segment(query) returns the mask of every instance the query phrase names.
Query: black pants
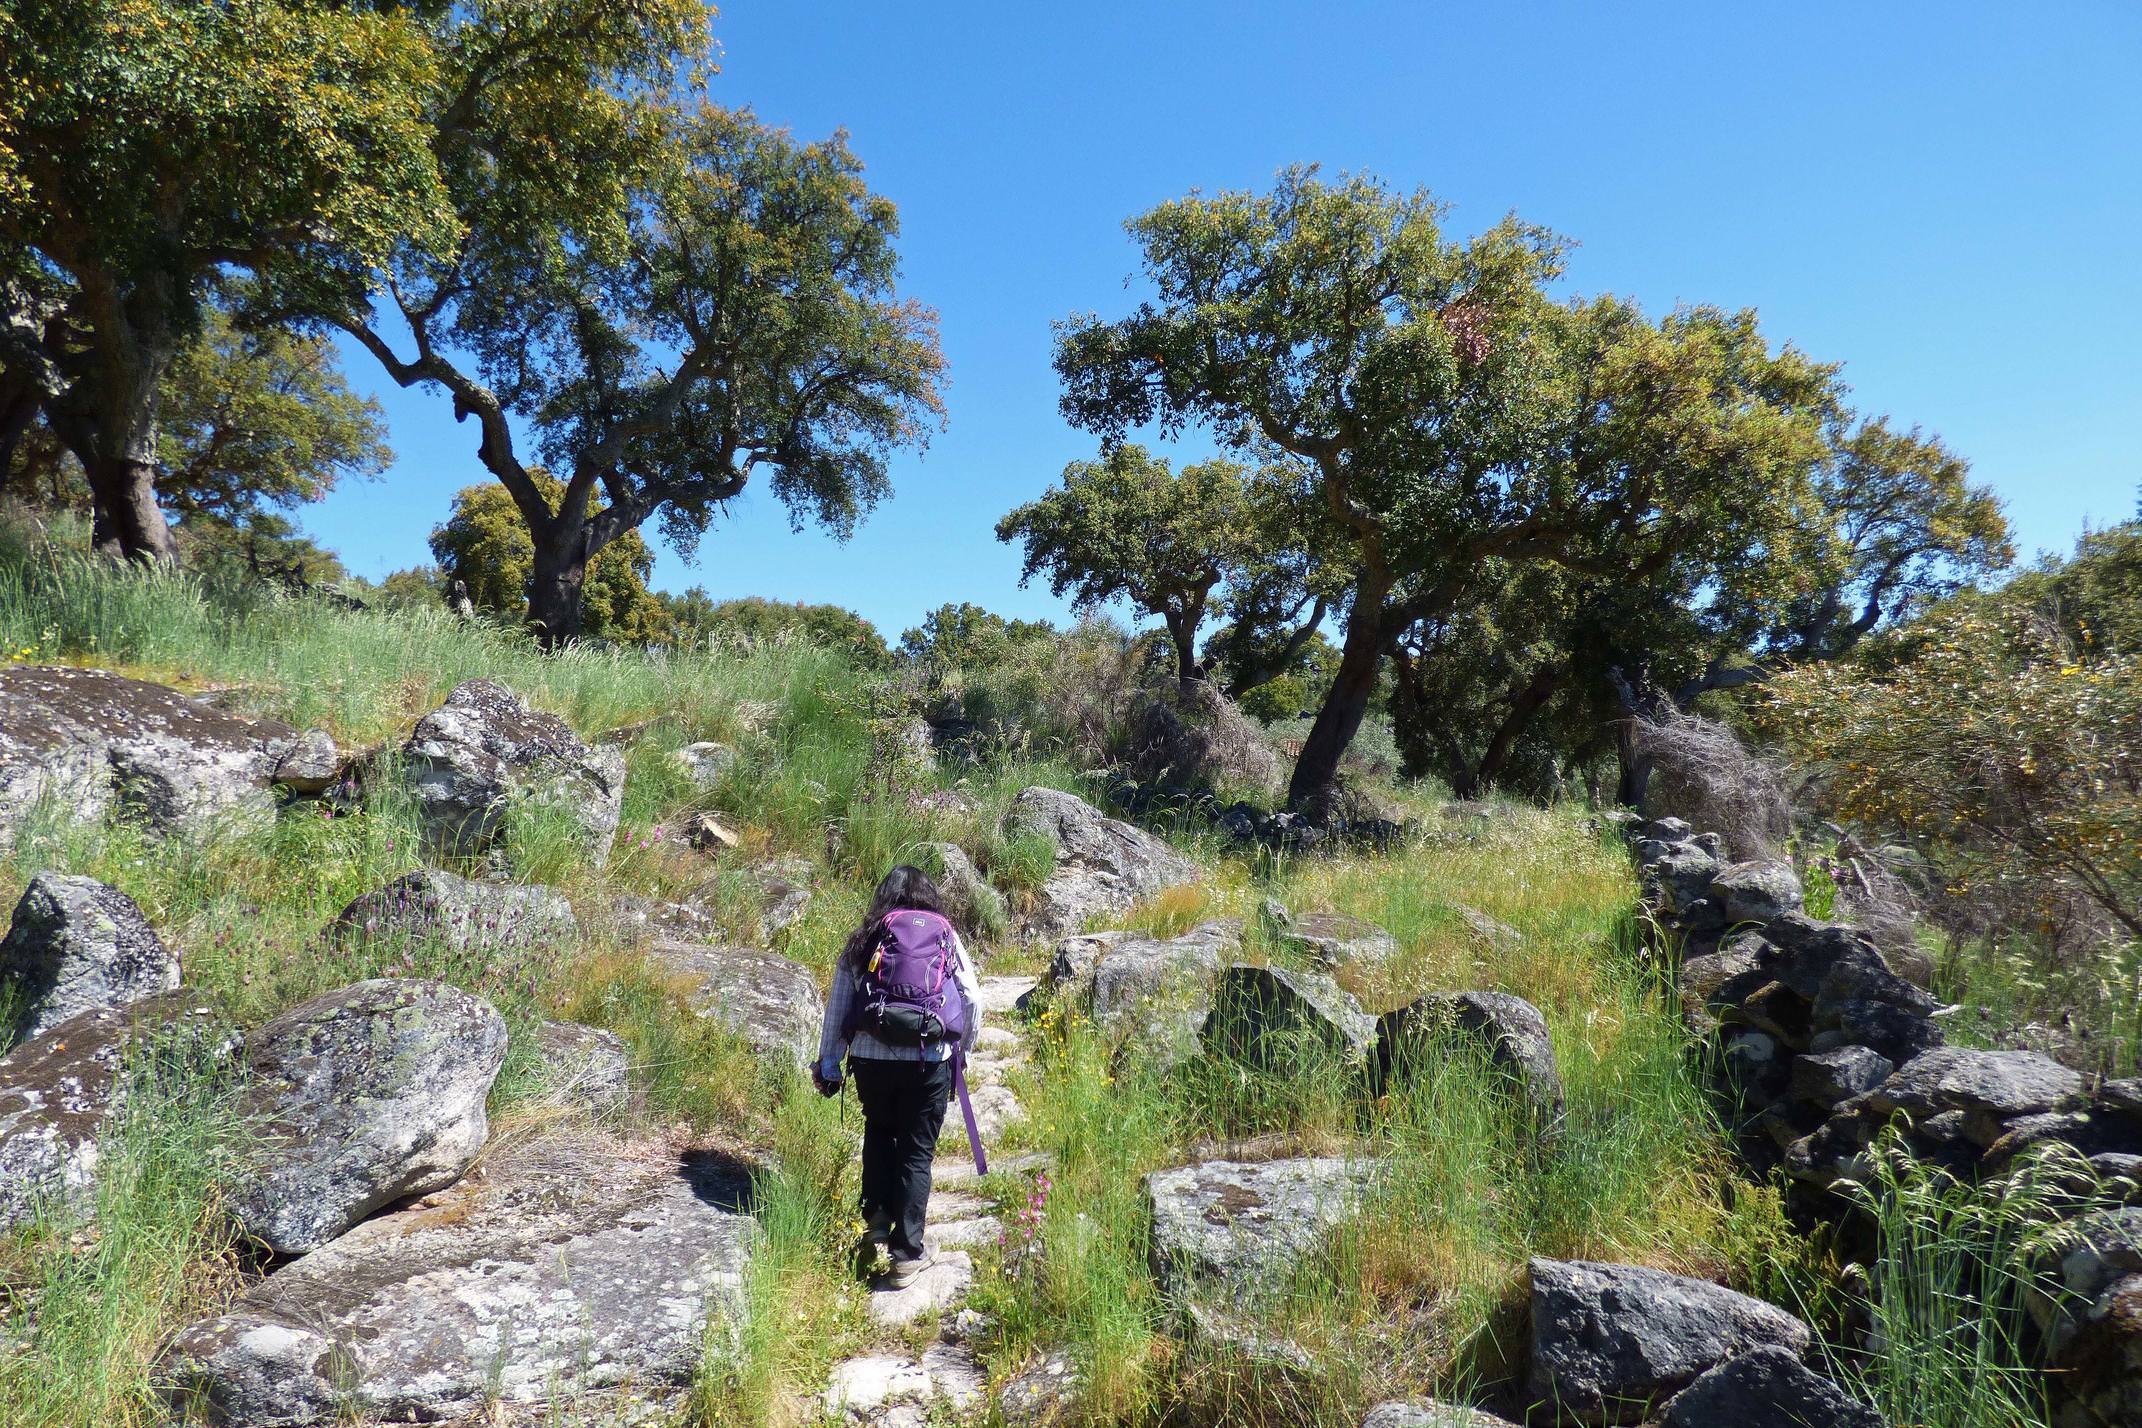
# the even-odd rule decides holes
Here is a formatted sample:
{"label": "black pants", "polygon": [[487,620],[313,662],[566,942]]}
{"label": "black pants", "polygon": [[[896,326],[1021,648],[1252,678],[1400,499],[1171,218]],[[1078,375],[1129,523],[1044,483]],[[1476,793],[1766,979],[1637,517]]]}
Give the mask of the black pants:
{"label": "black pants", "polygon": [[924,1252],[924,1231],[935,1150],[954,1085],[952,1061],[928,1062],[851,1057],[849,1063],[865,1122],[860,1198],[865,1219],[888,1226],[888,1246],[895,1259],[919,1258]]}

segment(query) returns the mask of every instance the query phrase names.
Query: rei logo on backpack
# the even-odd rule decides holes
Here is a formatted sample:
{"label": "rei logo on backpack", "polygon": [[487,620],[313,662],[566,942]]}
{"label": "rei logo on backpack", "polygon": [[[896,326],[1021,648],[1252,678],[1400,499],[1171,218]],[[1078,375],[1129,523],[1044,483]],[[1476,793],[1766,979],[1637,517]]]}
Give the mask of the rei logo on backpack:
{"label": "rei logo on backpack", "polygon": [[849,1031],[864,1030],[889,1045],[920,1046],[943,1042],[960,1043],[966,1031],[966,1007],[954,980],[954,932],[948,921],[935,913],[900,909],[884,917],[870,957],[861,974],[861,997]]}

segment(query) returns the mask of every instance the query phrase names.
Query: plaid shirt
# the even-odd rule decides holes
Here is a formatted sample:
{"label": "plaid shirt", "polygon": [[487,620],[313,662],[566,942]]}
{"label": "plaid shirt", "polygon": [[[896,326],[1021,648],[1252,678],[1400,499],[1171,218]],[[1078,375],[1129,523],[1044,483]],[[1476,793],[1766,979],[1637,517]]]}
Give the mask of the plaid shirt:
{"label": "plaid shirt", "polygon": [[[844,966],[836,966],[828,994],[819,1047],[818,1069],[830,1079],[836,1079],[842,1056],[878,1060],[941,1061],[951,1058],[952,1048],[948,1042],[922,1046],[901,1046],[885,1043],[866,1030],[859,1031],[851,1042],[842,1033],[861,990],[859,974]],[[980,1028],[979,982],[963,943],[955,930],[953,934],[953,979],[966,1010],[966,1027],[961,1049],[972,1051]]]}

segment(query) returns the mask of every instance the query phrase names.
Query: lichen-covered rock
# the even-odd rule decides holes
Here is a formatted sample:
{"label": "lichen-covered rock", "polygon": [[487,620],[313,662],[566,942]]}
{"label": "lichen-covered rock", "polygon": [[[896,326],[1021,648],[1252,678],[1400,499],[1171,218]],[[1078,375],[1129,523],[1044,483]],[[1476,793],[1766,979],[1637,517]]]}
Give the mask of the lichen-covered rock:
{"label": "lichen-covered rock", "polygon": [[476,1412],[488,1402],[527,1403],[628,1382],[641,1386],[684,1383],[703,1358],[711,1323],[732,1321],[741,1310],[742,1280],[758,1232],[748,1210],[748,1169],[713,1157],[678,1158],[656,1147],[597,1151],[537,1145],[436,1198],[371,1220],[247,1289],[225,1311],[178,1334],[159,1375],[170,1401],[227,1428],[334,1422],[352,1410],[369,1421],[436,1421]]}
{"label": "lichen-covered rock", "polygon": [[390,946],[431,943],[462,952],[550,945],[572,948],[579,942],[579,926],[570,902],[547,886],[476,882],[437,869],[419,869],[351,901],[329,926],[328,935],[340,945],[386,944]]}
{"label": "lichen-covered rock", "polygon": [[1107,817],[1073,794],[1032,786],[1016,796],[1004,822],[1007,834],[1046,837],[1057,849],[1056,867],[1037,891],[1031,925],[1035,932],[1061,934],[1080,931],[1089,919],[1119,915],[1137,901],[1169,887],[1195,881],[1198,869],[1163,841],[1127,823]]}
{"label": "lichen-covered rock", "polygon": [[0,1056],[0,1230],[24,1222],[47,1206],[85,1213],[91,1208],[103,1134],[124,1103],[127,1049],[144,1036],[198,1037],[202,1050],[216,1056],[229,1051],[228,1029],[196,1000],[174,992],[115,1007],[96,1007],[57,1023]]}
{"label": "lichen-covered rock", "polygon": [[328,731],[315,728],[299,733],[277,760],[272,773],[273,783],[296,793],[311,795],[324,792],[342,776],[347,762]]}
{"label": "lichen-covered rock", "polygon": [[0,845],[42,804],[78,821],[96,821],[115,811],[131,814],[160,834],[231,818],[254,822],[273,816],[275,771],[297,736],[288,726],[227,713],[166,687],[94,669],[13,665],[0,669]]}
{"label": "lichen-covered rock", "polygon": [[1749,922],[1765,924],[1802,908],[1801,878],[1789,863],[1768,860],[1726,864],[1713,878],[1708,895],[1721,905],[1728,924]]}
{"label": "lichen-covered rock", "polygon": [[1375,1171],[1372,1162],[1321,1156],[1254,1163],[1215,1161],[1156,1172],[1146,1178],[1145,1189],[1152,1216],[1151,1255],[1153,1271],[1164,1293],[1181,1297],[1204,1292],[1238,1303],[1281,1290],[1306,1258],[1316,1253],[1332,1230],[1355,1215]]}
{"label": "lichen-covered rock", "polygon": [[686,986],[692,1007],[700,1015],[718,1019],[755,1051],[800,1065],[814,1059],[824,1012],[824,1000],[811,973],[798,963],[764,950],[664,940],[654,943],[649,954],[660,968]]}
{"label": "lichen-covered rock", "polygon": [[1883,1114],[1902,1111],[1921,1123],[1946,1110],[1985,1114],[2004,1120],[2062,1107],[2081,1098],[2082,1076],[2048,1057],[2029,1052],[1980,1050],[1960,1047],[1941,1047],[1909,1060],[1869,1093],[1869,1102]]}
{"label": "lichen-covered rock", "polygon": [[1328,969],[1352,965],[1376,966],[1387,962],[1398,953],[1398,942],[1388,931],[1357,917],[1327,912],[1297,914],[1274,934],[1278,944]]}
{"label": "lichen-covered rock", "polygon": [[947,913],[968,939],[995,935],[1008,925],[1008,916],[1003,899],[981,874],[967,854],[957,843],[933,842],[922,846],[938,867],[936,882],[945,900]]}
{"label": "lichen-covered rock", "polygon": [[503,1061],[507,1035],[503,1020],[487,1001],[437,982],[377,978],[302,1003],[261,1027],[247,1045],[249,1075],[241,1106],[257,1128],[244,1171],[230,1190],[231,1213],[244,1232],[278,1254],[311,1252],[395,1200],[444,1188],[460,1178],[487,1138],[486,1097]]}
{"label": "lichen-covered rock", "polygon": [[1769,1345],[1737,1356],[1702,1374],[1668,1403],[1661,1419],[1661,1428],[1821,1428],[1885,1428],[1885,1420],[1876,1409],[1855,1399],[1834,1381],[1808,1368],[1794,1351]]}
{"label": "lichen-covered rock", "polygon": [[1225,958],[1240,946],[1240,925],[1227,920],[1202,924],[1175,938],[1162,939],[1126,934],[1101,943],[1090,971],[1091,991],[1087,1007],[1102,1033],[1115,1041],[1134,1036],[1146,1042],[1177,1044],[1184,1029],[1196,1030],[1212,1007],[1213,990]]}
{"label": "lichen-covered rock", "polygon": [[2095,1211],[2075,1221],[2046,1246],[2064,1294],[2059,1298],[2035,1295],[2031,1309],[2046,1337],[2055,1376],[2054,1428],[2098,1428],[2142,1422],[2142,1205]]}
{"label": "lichen-covered rock", "polygon": [[1524,943],[1523,935],[1510,925],[1468,906],[1453,904],[1453,909],[1472,935],[1492,948],[1505,951],[1515,949]]}
{"label": "lichen-covered rock", "polygon": [[734,750],[719,742],[703,741],[690,744],[674,751],[671,757],[679,770],[701,792],[713,791],[736,763],[738,756]]}
{"label": "lichen-covered rock", "polygon": [[620,815],[625,775],[624,755],[612,746],[589,747],[556,715],[534,712],[511,690],[494,680],[478,679],[457,686],[440,706],[417,723],[402,753],[425,827],[427,845],[436,856],[473,857],[487,852],[503,833],[509,804],[521,799],[560,808],[579,828],[592,861],[600,865],[608,856]]}
{"label": "lichen-covered rock", "polygon": [[1367,1062],[1376,1049],[1377,1027],[1352,996],[1328,976],[1239,963],[1223,969],[1202,1031],[1206,1046],[1216,1053],[1265,1070],[1284,1070],[1317,1055],[1334,1056],[1358,1065]]}
{"label": "lichen-covered rock", "polygon": [[178,988],[180,977],[179,957],[163,943],[135,903],[123,893],[95,879],[47,871],[34,875],[16,907],[8,934],[0,943],[0,987],[9,993],[14,1007],[13,1040],[31,1038],[84,1011],[120,1006]]}
{"label": "lichen-covered rock", "polygon": [[535,1033],[543,1091],[551,1103],[579,1108],[595,1116],[608,1116],[626,1107],[631,1097],[629,1050],[624,1040],[614,1032],[578,1023],[545,1021]]}
{"label": "lichen-covered rock", "polygon": [[1415,1074],[1423,1057],[1431,1053],[1439,1037],[1453,1035],[1473,1040],[1515,1080],[1538,1128],[1550,1133],[1562,1123],[1564,1095],[1553,1044],[1544,1016],[1530,1003],[1512,994],[1492,991],[1429,994],[1378,1019],[1376,1034],[1376,1083],[1385,1089]]}
{"label": "lichen-covered rock", "polygon": [[1063,1353],[1048,1353],[1007,1378],[997,1390],[997,1408],[1007,1428],[1053,1428],[1071,1418],[1082,1381],[1075,1361]]}
{"label": "lichen-covered rock", "polygon": [[1723,1361],[1757,1348],[1778,1344],[1798,1356],[1813,1342],[1807,1324],[1775,1307],[1710,1283],[1637,1266],[1535,1259],[1531,1263],[1533,1358],[1528,1390],[1535,1401],[1555,1406],[1565,1418],[1588,1424],[1634,1423],[1648,1416],[1653,1407]]}

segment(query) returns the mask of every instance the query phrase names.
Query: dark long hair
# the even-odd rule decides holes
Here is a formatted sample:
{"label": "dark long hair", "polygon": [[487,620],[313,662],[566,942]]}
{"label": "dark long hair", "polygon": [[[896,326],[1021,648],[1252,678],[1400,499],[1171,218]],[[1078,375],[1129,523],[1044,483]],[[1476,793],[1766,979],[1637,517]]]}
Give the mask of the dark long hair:
{"label": "dark long hair", "polygon": [[897,910],[919,910],[945,915],[942,895],[933,880],[921,870],[911,865],[903,864],[893,868],[878,885],[864,921],[846,941],[836,966],[850,970],[861,965],[876,940],[876,934],[885,917]]}

